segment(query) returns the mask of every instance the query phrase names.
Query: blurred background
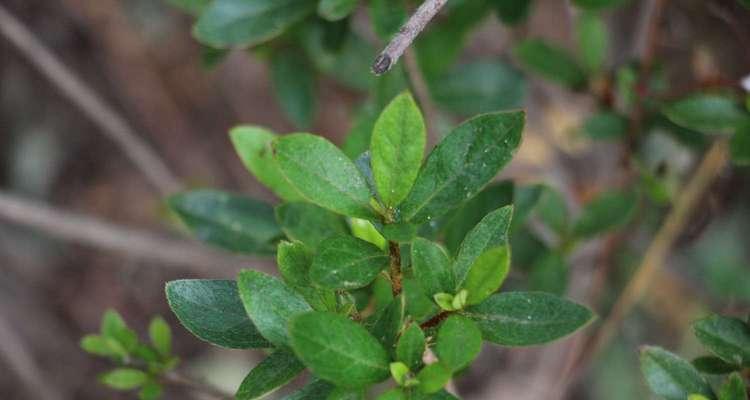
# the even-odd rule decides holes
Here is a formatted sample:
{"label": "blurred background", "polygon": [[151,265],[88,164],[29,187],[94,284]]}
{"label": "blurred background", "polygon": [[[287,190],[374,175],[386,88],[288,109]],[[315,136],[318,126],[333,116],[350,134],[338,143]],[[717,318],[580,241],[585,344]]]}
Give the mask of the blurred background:
{"label": "blurred background", "polygon": [[[262,353],[222,350],[198,341],[178,324],[165,302],[164,282],[183,277],[230,278],[243,266],[272,270],[273,261],[238,257],[194,242],[169,218],[161,200],[175,187],[215,187],[273,202],[278,201],[244,169],[227,136],[228,129],[243,122],[265,126],[282,133],[298,130],[278,104],[263,56],[236,49],[214,66],[207,66],[206,52],[189,34],[194,19],[162,0],[0,0],[2,10],[24,25],[58,59],[50,61],[31,44],[23,49],[12,43],[7,28],[0,43],[0,399],[69,399],[134,398],[133,394],[112,392],[95,380],[110,364],[81,352],[78,342],[84,334],[96,331],[103,311],[116,308],[130,325],[143,335],[151,315],[162,315],[172,326],[183,372],[232,392]],[[649,399],[638,368],[637,347],[643,344],[659,344],[688,357],[702,353],[688,327],[691,321],[709,312],[747,313],[750,302],[750,169],[726,167],[710,188],[645,300],[628,317],[614,340],[571,385],[560,385],[559,374],[566,366],[566,349],[582,344],[572,337],[546,349],[503,349],[486,346],[480,360],[456,382],[456,390],[465,399]],[[612,41],[607,64],[622,65],[642,54],[643,26],[657,2],[661,8],[660,33],[654,47],[664,79],[677,94],[705,81],[737,81],[750,71],[750,12],[733,0],[632,1],[604,15]],[[529,75],[522,102],[529,114],[523,146],[503,176],[519,182],[545,182],[561,191],[574,215],[594,193],[622,182],[618,143],[593,140],[580,132],[580,125],[598,106],[589,94],[569,91]],[[587,304],[602,314],[640,260],[667,206],[661,205],[644,214],[637,228],[618,233],[619,251],[608,254],[612,239],[606,236],[584,244],[572,256],[568,296]],[[508,51],[521,37],[540,36],[569,49],[574,45],[572,21],[576,14],[565,0],[537,0],[527,23],[511,29],[492,16],[472,30],[459,59],[464,62],[492,57],[513,63]],[[316,79],[317,110],[308,130],[342,144],[366,93],[329,72]],[[701,154],[670,134],[653,135],[639,148],[641,158],[668,169],[673,184],[690,175]],[[151,149],[147,152],[166,168],[167,176],[147,177],[128,154],[139,146],[106,131],[105,126],[122,131],[124,125]],[[359,62],[359,73],[369,79],[369,63],[382,43],[370,32],[365,9],[356,11],[351,23],[369,44]],[[590,292],[602,264],[609,266],[609,283],[599,288],[602,304],[591,304]],[[452,126],[463,114],[439,105],[434,126]],[[87,109],[71,99],[70,92],[85,97],[93,94],[114,111],[110,114],[87,102]],[[490,73],[477,70],[473,76],[479,87],[496,84]],[[86,86],[70,86],[69,76],[55,68],[57,60]],[[191,398],[195,393],[170,387],[165,398]],[[154,180],[174,187],[155,187]],[[10,28],[6,15],[0,23]]]}

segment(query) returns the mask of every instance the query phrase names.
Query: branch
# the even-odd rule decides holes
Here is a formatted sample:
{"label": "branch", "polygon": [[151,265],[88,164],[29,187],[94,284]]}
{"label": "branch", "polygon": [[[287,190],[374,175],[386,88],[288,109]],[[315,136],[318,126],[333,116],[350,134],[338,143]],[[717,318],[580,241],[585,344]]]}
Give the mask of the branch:
{"label": "branch", "polygon": [[215,275],[220,272],[228,275],[251,262],[259,268],[268,266],[268,261],[238,256],[210,248],[191,241],[170,238],[147,231],[120,226],[87,216],[75,213],[61,211],[40,203],[12,195],[0,189],[0,218],[17,225],[34,229],[63,240],[83,244],[153,261],[167,267],[186,267],[194,273]]}
{"label": "branch", "polygon": [[372,71],[377,75],[383,74],[391,69],[418,35],[435,16],[447,2],[447,0],[426,0],[401,28],[391,41],[375,60],[372,67]]}
{"label": "branch", "polygon": [[156,153],[114,109],[109,106],[89,87],[69,69],[47,48],[36,38],[32,32],[2,6],[0,6],[0,33],[32,64],[90,119],[101,129],[103,134],[116,143],[156,189],[164,196],[179,190],[181,186],[178,179]]}

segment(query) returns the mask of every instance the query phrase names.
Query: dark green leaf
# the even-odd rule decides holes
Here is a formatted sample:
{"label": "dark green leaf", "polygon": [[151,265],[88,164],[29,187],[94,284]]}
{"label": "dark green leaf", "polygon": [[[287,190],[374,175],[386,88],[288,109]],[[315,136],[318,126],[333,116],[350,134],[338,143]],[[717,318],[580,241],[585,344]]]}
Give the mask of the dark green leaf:
{"label": "dark green leaf", "polygon": [[382,231],[383,236],[388,240],[401,243],[412,242],[415,238],[417,234],[417,226],[406,223],[395,223],[393,224],[388,224],[383,226]]}
{"label": "dark green leaf", "polygon": [[715,355],[730,364],[739,365],[750,367],[750,327],[739,319],[714,315],[693,323],[693,329],[696,336],[707,349]]}
{"label": "dark green leaf", "polygon": [[545,185],[536,206],[536,213],[541,221],[545,223],[550,228],[560,235],[564,234],[568,227],[568,218],[567,205],[565,199],[561,193],[553,188]]}
{"label": "dark green leaf", "polygon": [[748,393],[745,384],[745,382],[740,373],[736,372],[731,374],[720,388],[718,398],[720,400],[748,400]]}
{"label": "dark green leaf", "polygon": [[465,317],[457,315],[452,315],[441,324],[438,334],[435,349],[438,358],[443,365],[453,372],[458,371],[468,366],[479,354],[482,344],[482,334],[477,326],[475,322]]}
{"label": "dark green leaf", "polygon": [[427,295],[425,290],[417,279],[411,278],[405,278],[403,281],[403,292],[406,300],[407,310],[408,314],[418,322],[424,322],[439,312],[438,308],[429,296]]}
{"label": "dark green leaf", "polygon": [[750,0],[738,0],[739,3],[743,6],[748,9],[750,9]]}
{"label": "dark green leaf", "polygon": [[527,19],[532,7],[533,0],[493,0],[492,2],[501,21],[509,25],[515,25]]}
{"label": "dark green leaf", "polygon": [[214,0],[203,12],[193,30],[194,36],[203,43],[216,47],[224,47],[239,46],[246,47],[253,46],[271,39],[281,34],[289,27],[314,11],[317,3],[315,0]]}
{"label": "dark green leaf", "polygon": [[[375,80],[374,74],[370,72],[370,64],[376,55],[374,47],[370,43],[354,32],[348,32],[345,39],[335,51],[330,51],[327,37],[328,33],[325,24],[307,23],[305,27],[309,29],[301,36],[308,58],[314,62],[318,70],[344,85],[351,88],[364,91],[369,89]],[[367,148],[363,148],[352,154],[356,156]]]}
{"label": "dark green leaf", "polygon": [[419,388],[423,393],[431,394],[440,391],[448,382],[452,376],[451,371],[440,363],[434,363],[425,367],[418,373],[417,378],[419,381]]}
{"label": "dark green leaf", "polygon": [[345,138],[342,148],[345,154],[353,160],[368,150],[371,140],[372,131],[379,114],[380,109],[371,101],[367,101],[355,111],[351,127]]}
{"label": "dark green leaf", "polygon": [[628,223],[634,214],[638,204],[638,196],[636,192],[630,191],[613,190],[601,194],[585,206],[573,227],[573,232],[577,237],[586,238],[598,235],[607,231],[621,227]]}
{"label": "dark green leaf", "polygon": [[273,144],[276,158],[284,175],[303,195],[311,201],[323,207],[345,215],[366,219],[371,219],[377,217],[370,205],[370,191],[365,180],[350,159],[332,143],[321,137],[303,133],[284,136],[278,139]]}
{"label": "dark green leaf", "polygon": [[649,386],[654,393],[668,400],[684,400],[691,394],[701,394],[711,399],[715,399],[712,389],[706,381],[690,363],[667,351],[657,347],[646,346],[641,351],[641,370]]}
{"label": "dark green leaf", "polygon": [[200,15],[205,8],[210,4],[211,0],[167,0],[168,3],[185,11],[193,15]]}
{"label": "dark green leaf", "polygon": [[275,247],[273,241],[280,237],[282,233],[275,219],[272,208],[269,204],[253,199],[213,190],[197,190],[171,196],[167,201],[170,207],[193,232],[197,238],[208,243],[236,252],[254,254],[272,254]]}
{"label": "dark green leaf", "polygon": [[329,393],[330,393],[334,390],[334,386],[329,383],[314,377],[309,383],[301,389],[282,399],[285,400],[318,400],[325,399]]}
{"label": "dark green leaf", "polygon": [[380,343],[361,326],[344,316],[325,312],[311,312],[294,317],[289,326],[292,347],[303,362],[316,376],[330,381],[339,386],[351,388],[363,387],[386,379],[389,375],[389,356]]}
{"label": "dark green leaf", "polygon": [[585,9],[594,10],[600,10],[605,8],[618,6],[626,2],[628,0],[573,0],[573,3],[577,6]]}
{"label": "dark green leaf", "polygon": [[318,247],[321,241],[332,236],[350,234],[349,230],[343,218],[339,215],[310,203],[286,203],[276,207],[275,213],[277,220],[285,234],[291,239],[298,240],[304,243],[314,249]]}
{"label": "dark green leaf", "polygon": [[371,147],[372,157],[371,162],[373,174],[380,198],[387,207],[395,207],[409,194],[422,162],[426,140],[426,128],[419,108],[409,93],[403,93],[394,99],[383,111],[375,124],[372,136]]}
{"label": "dark green leaf", "polygon": [[678,101],[666,107],[663,111],[667,118],[677,125],[707,134],[732,133],[740,122],[747,117],[733,99],[724,96],[712,94],[697,94]]}
{"label": "dark green leaf", "polygon": [[576,22],[576,31],[581,61],[584,67],[591,73],[598,73],[602,68],[606,60],[609,44],[607,28],[603,20],[598,14],[591,12],[582,12]]}
{"label": "dark green leaf", "polygon": [[336,388],[329,394],[326,400],[365,400],[365,391],[362,389],[354,389],[340,388]]}
{"label": "dark green leaf", "polygon": [[215,345],[231,348],[266,348],[271,346],[260,334],[246,313],[239,295],[236,283],[230,280],[179,280],[166,283],[166,294],[169,306],[186,329],[199,338]]}
{"label": "dark green leaf", "polygon": [[237,400],[250,400],[259,399],[276,390],[289,382],[301,372],[304,370],[304,366],[293,354],[286,350],[281,349],[275,351],[267,357],[251,370],[242,382],[235,396]]}
{"label": "dark green leaf", "polygon": [[419,174],[410,194],[401,205],[401,219],[414,223],[423,223],[440,216],[470,199],[482,189],[512,157],[519,145],[524,124],[525,112],[508,112],[481,115],[465,122],[451,132],[430,154]]}
{"label": "dark green leaf", "polygon": [[396,350],[396,359],[406,364],[411,370],[416,371],[422,364],[422,358],[426,348],[425,336],[424,333],[418,324],[412,323],[404,330],[397,343]]}
{"label": "dark green leaf", "polygon": [[589,323],[594,317],[591,311],[582,306],[550,294],[539,292],[509,292],[494,295],[483,302],[466,310],[464,314],[476,322],[482,332],[484,339],[504,346],[524,346],[541,344],[567,336]]}
{"label": "dark green leaf", "polygon": [[529,279],[529,286],[531,290],[547,292],[558,295],[565,293],[569,279],[568,266],[562,254],[557,251],[547,251],[536,259],[531,268]]}
{"label": "dark green leaf", "polygon": [[162,385],[154,381],[150,381],[142,386],[138,394],[139,400],[156,400],[162,397],[163,390]]}
{"label": "dark green leaf", "polygon": [[453,266],[456,288],[461,287],[469,271],[472,266],[480,256],[490,249],[501,245],[507,243],[509,230],[513,213],[513,206],[505,206],[486,215],[466,236],[462,243],[455,262]]}
{"label": "dark green leaf", "polygon": [[750,119],[748,119],[738,125],[735,135],[732,138],[730,144],[730,149],[733,162],[737,165],[746,166],[750,165]]}
{"label": "dark green leaf", "polygon": [[171,329],[164,319],[160,317],[156,317],[151,320],[148,330],[150,340],[154,348],[163,356],[168,356],[171,354],[172,342],[172,338]]}
{"label": "dark green leaf", "polygon": [[531,184],[533,185],[520,186],[516,187],[513,193],[513,199],[512,203],[514,208],[513,223],[512,221],[511,231],[516,231],[520,227],[524,225],[527,219],[532,213],[543,193],[546,186],[539,184]]}
{"label": "dark green leaf", "polygon": [[586,76],[583,70],[566,50],[549,44],[540,39],[527,39],[516,46],[514,50],[514,54],[521,64],[532,71],[544,77],[574,89],[582,87],[586,82]]}
{"label": "dark green leaf", "polygon": [[320,0],[317,11],[320,16],[329,21],[337,21],[347,17],[353,12],[357,5],[358,0]]}
{"label": "dark green leaf", "polygon": [[299,49],[282,49],[273,53],[270,60],[270,73],[276,97],[285,113],[297,128],[306,129],[313,123],[316,109],[316,91],[315,72],[311,63]]}
{"label": "dark green leaf", "polygon": [[369,285],[375,278],[381,270],[388,266],[389,256],[375,245],[352,236],[336,236],[324,240],[320,245],[318,253],[315,257],[310,272],[311,280],[321,286],[332,289],[355,289]]}
{"label": "dark green leaf", "polygon": [[438,244],[422,238],[416,238],[412,244],[411,249],[411,257],[412,267],[415,278],[419,281],[427,296],[431,297],[435,294],[443,292],[451,292],[456,288],[450,259],[446,251]]}
{"label": "dark green leaf", "polygon": [[582,128],[584,133],[590,138],[594,140],[615,140],[624,137],[627,133],[629,123],[627,119],[621,115],[614,112],[604,111],[593,115],[585,121]]}
{"label": "dark green leaf", "polygon": [[406,304],[405,297],[402,295],[394,298],[388,306],[381,312],[374,315],[368,322],[370,332],[384,347],[391,354],[395,349],[398,336],[402,328],[406,313]]}
{"label": "dark green leaf", "polygon": [[460,64],[453,69],[428,82],[430,91],[433,99],[438,105],[448,111],[463,115],[472,115],[479,113],[522,107],[526,96],[527,86],[525,78],[518,70],[504,62],[496,60],[485,60],[464,64]]}
{"label": "dark green leaf", "polygon": [[717,357],[711,356],[703,356],[692,360],[692,363],[695,368],[702,373],[714,375],[722,375],[730,373],[734,371],[738,371],[741,367],[730,364]]}
{"label": "dark green leaf", "polygon": [[101,375],[99,379],[104,384],[114,389],[121,390],[128,390],[140,387],[148,381],[148,375],[143,371],[131,368],[118,368]]}
{"label": "dark green leaf", "polygon": [[486,250],[476,259],[470,268],[460,288],[467,290],[468,296],[466,300],[466,304],[471,305],[478,304],[498,290],[506,278],[509,271],[510,263],[510,248],[507,244]]}
{"label": "dark green leaf", "polygon": [[311,308],[300,295],[278,279],[258,271],[248,270],[242,270],[239,274],[237,282],[241,300],[248,315],[262,335],[269,341],[277,346],[287,346],[289,341],[289,334],[287,330],[288,321],[296,315],[311,310]]}
{"label": "dark green leaf", "polygon": [[384,40],[388,40],[391,36],[397,32],[407,19],[407,11],[403,0],[371,0],[369,3],[369,13],[373,28],[380,39]]}
{"label": "dark green leaf", "polygon": [[336,305],[335,292],[320,288],[314,287],[309,278],[309,272],[313,259],[313,254],[305,245],[299,242],[281,242],[278,247],[277,258],[277,264],[282,277],[285,283],[301,294],[312,307],[317,310],[334,310]]}
{"label": "dark green leaf", "polygon": [[277,136],[269,130],[255,126],[240,126],[230,130],[230,137],[235,149],[246,168],[251,171],[258,180],[273,191],[277,196],[286,201],[297,201],[303,198],[292,185],[285,179],[273,157],[271,143]]}

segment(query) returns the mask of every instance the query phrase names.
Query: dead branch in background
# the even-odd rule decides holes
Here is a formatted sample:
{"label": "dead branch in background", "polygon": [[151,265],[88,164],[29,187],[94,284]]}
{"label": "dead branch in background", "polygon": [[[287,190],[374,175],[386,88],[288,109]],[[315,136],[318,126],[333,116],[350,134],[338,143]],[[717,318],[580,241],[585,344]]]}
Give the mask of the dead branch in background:
{"label": "dead branch in background", "polygon": [[115,142],[161,195],[167,195],[178,191],[181,186],[180,181],[167,165],[150,146],[135,131],[122,116],[121,116],[59,60],[56,56],[37,39],[31,31],[27,28],[6,9],[0,5],[0,33],[35,67],[48,79],[89,118],[98,125],[104,135]]}

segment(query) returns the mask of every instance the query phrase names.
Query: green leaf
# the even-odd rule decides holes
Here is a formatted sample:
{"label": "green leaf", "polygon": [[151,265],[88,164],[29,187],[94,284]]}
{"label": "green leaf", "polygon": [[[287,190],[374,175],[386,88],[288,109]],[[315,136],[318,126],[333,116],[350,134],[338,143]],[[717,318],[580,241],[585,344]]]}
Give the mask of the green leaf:
{"label": "green leaf", "polygon": [[732,138],[730,144],[730,148],[732,160],[736,165],[745,166],[750,165],[750,119],[748,119],[738,125],[736,132]]}
{"label": "green leaf", "polygon": [[350,225],[353,236],[363,240],[374,245],[383,251],[387,246],[387,241],[379,231],[375,227],[372,223],[366,220],[355,218],[350,218]]}
{"label": "green leaf", "polygon": [[100,356],[109,357],[117,356],[122,357],[128,356],[126,352],[119,343],[115,342],[114,346],[112,345],[112,341],[102,336],[90,334],[83,337],[80,342],[80,347],[85,351],[91,354]]}
{"label": "green leaf", "polygon": [[321,241],[332,236],[348,234],[350,233],[345,221],[341,216],[313,204],[312,203],[286,203],[276,207],[275,213],[277,220],[285,234],[290,238],[304,243],[314,249],[318,247]]}
{"label": "green leaf", "polygon": [[317,2],[313,0],[214,0],[203,12],[194,27],[193,34],[202,43],[221,48],[235,46],[250,47],[274,38],[282,33],[289,27],[313,12]]}
{"label": "green leaf", "polygon": [[664,108],[663,112],[668,119],[679,126],[695,130],[707,134],[732,133],[740,122],[747,117],[733,99],[724,96],[713,94],[696,94],[676,102]]}
{"label": "green leaf", "polygon": [[584,123],[582,129],[585,134],[590,138],[594,140],[615,140],[625,136],[629,127],[628,119],[623,116],[614,112],[608,111],[603,111],[589,117]]}
{"label": "green leaf", "polygon": [[205,8],[210,4],[211,0],[167,0],[168,3],[190,14],[195,16],[200,15]]}
{"label": "green leaf", "polygon": [[371,164],[375,182],[381,199],[386,206],[395,207],[408,195],[421,165],[426,143],[426,130],[423,118],[419,108],[410,94],[406,92],[395,98],[383,111],[375,124],[372,135],[371,148],[372,155]]}
{"label": "green leaf", "polygon": [[369,332],[380,342],[389,353],[392,353],[395,349],[398,336],[403,326],[406,313],[406,303],[403,295],[393,299],[383,311],[372,316],[367,322]]}
{"label": "green leaf", "polygon": [[706,381],[690,363],[663,349],[656,347],[646,346],[641,351],[641,369],[648,385],[654,393],[668,400],[684,400],[691,394],[700,394],[710,399],[715,399],[712,389]]}
{"label": "green leaf", "polygon": [[408,376],[410,374],[410,370],[408,366],[402,362],[393,362],[389,365],[390,369],[391,375],[398,385],[405,386],[407,382]]}
{"label": "green leaf", "polygon": [[316,104],[316,73],[311,62],[306,58],[301,50],[294,48],[274,51],[270,60],[270,73],[275,95],[285,113],[297,128],[305,129],[311,126],[315,118]]}
{"label": "green leaf", "polygon": [[586,82],[586,77],[585,73],[572,56],[565,50],[559,47],[551,45],[540,39],[527,39],[516,46],[513,53],[520,63],[530,70],[546,78],[557,82],[573,89],[581,88]]}
{"label": "green leaf", "polygon": [[510,266],[510,248],[507,244],[489,249],[476,258],[466,275],[466,277],[460,288],[465,290],[469,293],[465,304],[472,305],[478,304],[484,300],[499,289],[507,276]]}
{"label": "green leaf", "polygon": [[446,292],[451,292],[455,287],[454,279],[449,256],[443,247],[438,244],[422,238],[416,238],[411,247],[411,257],[412,267],[415,278],[419,281],[427,296],[431,297],[437,293]]}
{"label": "green leaf", "polygon": [[103,315],[101,323],[101,334],[104,338],[109,340],[111,347],[113,342],[117,343],[121,349],[126,353],[134,350],[138,343],[138,339],[135,332],[128,328],[126,324],[118,312],[112,309],[108,309]]}
{"label": "green leaf", "polygon": [[741,375],[737,372],[731,374],[720,388],[718,398],[720,400],[748,400],[748,393],[745,386],[745,382]]}
{"label": "green leaf", "polygon": [[529,15],[533,0],[493,0],[492,2],[500,20],[504,23],[510,25],[515,25],[527,19]]}
{"label": "green leaf", "polygon": [[407,400],[406,394],[404,392],[401,388],[393,388],[379,395],[375,400]]}
{"label": "green leaf", "polygon": [[529,286],[531,290],[547,292],[558,295],[562,295],[566,290],[569,278],[568,273],[569,269],[564,257],[559,251],[547,251],[536,259],[531,267],[531,271],[529,275]]}
{"label": "green leaf", "polygon": [[249,400],[260,399],[276,390],[289,382],[300,373],[304,370],[304,366],[293,354],[286,350],[280,349],[272,353],[252,369],[242,382],[235,396],[236,400]]}
{"label": "green leaf", "polygon": [[583,238],[589,238],[623,226],[629,222],[636,210],[638,203],[638,196],[636,192],[627,190],[612,190],[601,194],[585,206],[573,227],[573,234],[578,237]]}
{"label": "green leaf", "polygon": [[452,315],[442,323],[438,332],[435,350],[440,363],[450,370],[454,372],[458,371],[466,367],[479,355],[482,345],[482,334],[474,321],[459,315]]}
{"label": "green leaf", "polygon": [[327,382],[317,378],[313,377],[311,381],[301,389],[283,398],[283,400],[318,400],[325,399],[335,388],[334,386]]}
{"label": "green leaf", "polygon": [[597,73],[602,69],[606,60],[609,46],[609,39],[606,25],[602,18],[595,13],[589,12],[582,12],[576,21],[576,31],[581,62],[586,69],[592,73]]}
{"label": "green leaf", "polygon": [[253,323],[248,317],[245,311],[235,282],[230,280],[178,280],[166,283],[166,295],[170,307],[184,327],[197,337],[208,342],[222,347],[243,349],[250,348],[269,348],[270,344],[261,335]]}
{"label": "green leaf", "polygon": [[573,0],[574,4],[579,7],[590,10],[600,10],[605,8],[618,6],[624,3],[629,0]]}
{"label": "green leaf", "polygon": [[535,209],[540,220],[559,235],[563,235],[567,231],[568,225],[568,218],[567,205],[565,199],[561,193],[553,188],[545,185],[540,196]]}
{"label": "green leaf", "polygon": [[417,322],[423,322],[427,320],[438,313],[439,309],[427,294],[419,281],[412,277],[408,277],[403,280],[403,292],[406,300],[407,310],[408,314]]}
{"label": "green leaf", "polygon": [[151,320],[148,328],[150,341],[161,356],[168,356],[171,354],[172,340],[171,328],[162,317],[156,317]]}
{"label": "green leaf", "polygon": [[312,307],[317,310],[334,310],[336,306],[335,292],[315,287],[312,284],[309,277],[309,272],[313,259],[313,253],[303,244],[299,242],[281,242],[278,247],[277,258],[277,264],[282,277],[285,283],[301,294]]}
{"label": "green leaf", "polygon": [[509,230],[513,213],[513,206],[505,206],[488,214],[467,234],[462,243],[453,266],[456,288],[461,288],[465,279],[471,268],[479,257],[490,249],[501,245],[507,243]]}
{"label": "green leaf", "polygon": [[294,317],[289,326],[292,347],[305,365],[317,376],[332,382],[341,387],[353,388],[362,387],[382,381],[389,376],[389,358],[386,351],[378,341],[361,326],[344,316],[325,312],[310,312]]}
{"label": "green leaf", "polygon": [[526,346],[546,343],[567,336],[591,322],[594,316],[590,310],[582,306],[550,294],[539,292],[509,292],[494,295],[478,305],[471,307],[465,311],[464,315],[477,322],[485,340],[504,346]]}
{"label": "green leaf", "polygon": [[142,386],[138,394],[139,400],[156,400],[162,397],[163,390],[162,385],[157,382],[153,381],[149,381]]}
{"label": "green leaf", "polygon": [[401,26],[405,23],[408,16],[404,1],[400,0],[370,0],[368,10],[373,28],[380,39],[387,40],[398,31]]}
{"label": "green leaf", "polygon": [[422,358],[426,348],[425,334],[417,323],[412,323],[402,333],[397,343],[396,350],[396,359],[404,363],[412,370],[417,371],[422,364]]}
{"label": "green leaf", "polygon": [[230,132],[230,137],[235,149],[246,168],[263,184],[271,189],[277,196],[286,201],[297,201],[303,198],[292,185],[285,179],[273,157],[271,142],[278,136],[271,132],[261,127],[245,125],[233,128]]}
{"label": "green leaf", "polygon": [[470,199],[482,189],[512,157],[520,143],[526,113],[516,112],[485,114],[466,121],[450,133],[431,153],[420,171],[412,190],[400,207],[402,220],[414,223],[423,223],[440,216]]}
{"label": "green leaf", "polygon": [[288,321],[294,316],[311,310],[311,308],[300,295],[276,278],[258,271],[250,270],[241,270],[237,282],[241,300],[248,315],[262,335],[270,342],[276,346],[287,347],[289,340],[289,334],[287,330]]}
{"label": "green leaf", "polygon": [[365,400],[365,390],[361,389],[336,388],[329,394],[326,400]]}
{"label": "green leaf", "polygon": [[[492,184],[483,190],[475,197],[458,209],[444,228],[445,242],[447,248],[451,254],[457,254],[461,243],[468,233],[489,213],[502,207],[513,203],[513,197],[514,187],[512,182],[508,181]],[[514,211],[514,221],[518,211],[516,207]]]}
{"label": "green leaf", "polygon": [[281,236],[282,232],[275,220],[273,209],[269,204],[253,199],[218,191],[205,189],[187,192],[170,197],[167,202],[171,208],[200,240],[235,252],[253,254],[272,254],[275,247],[273,241]]}
{"label": "green leaf", "polygon": [[412,242],[415,238],[417,234],[417,226],[406,223],[394,223],[392,224],[388,224],[383,226],[382,231],[383,236],[387,239],[394,242],[403,243]]}
{"label": "green leaf", "polygon": [[741,366],[730,364],[717,357],[711,356],[703,356],[695,359],[691,362],[696,369],[702,373],[714,375],[724,375],[741,369]]}
{"label": "green leaf", "polygon": [[390,259],[388,255],[376,246],[370,243],[352,236],[337,236],[326,239],[321,243],[310,270],[310,277],[315,284],[331,289],[355,289],[369,285],[375,278],[381,270],[388,266]]}
{"label": "green leaf", "polygon": [[101,375],[99,379],[100,382],[114,389],[121,390],[128,390],[140,387],[148,381],[148,375],[143,371],[131,368],[118,368]]}
{"label": "green leaf", "polygon": [[750,327],[741,320],[734,318],[713,315],[693,323],[693,329],[696,336],[709,351],[726,362],[732,364],[750,367]]}
{"label": "green leaf", "polygon": [[748,9],[750,9],[750,0],[738,0],[739,3],[743,6]]}
{"label": "green leaf", "polygon": [[317,11],[320,16],[329,21],[337,21],[345,18],[351,14],[357,6],[358,0],[319,0]]}
{"label": "green leaf", "polygon": [[419,381],[419,387],[422,392],[429,394],[440,391],[448,382],[452,376],[451,371],[440,363],[436,363],[425,366],[418,374],[417,378]]}
{"label": "green leaf", "polygon": [[366,219],[374,219],[376,215],[370,206],[370,191],[365,181],[352,161],[340,150],[333,144],[324,138],[304,133],[298,133],[279,138],[273,144],[275,156],[284,175],[306,198],[320,206],[341,214]]}
{"label": "green leaf", "polygon": [[480,113],[522,107],[526,98],[527,84],[525,77],[517,69],[502,61],[496,60],[482,60],[458,65],[451,70],[427,82],[433,99],[439,106],[447,111],[463,115],[473,115]]}

